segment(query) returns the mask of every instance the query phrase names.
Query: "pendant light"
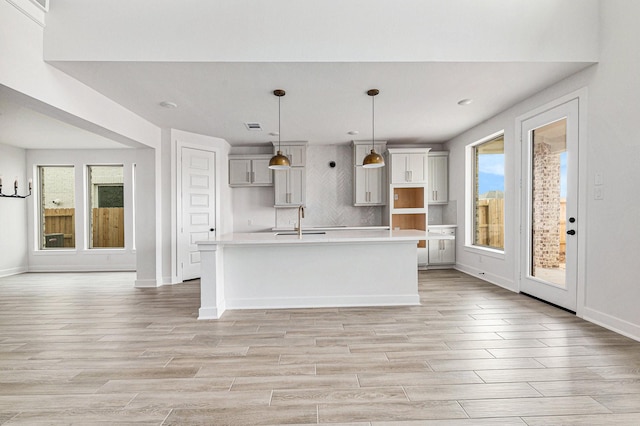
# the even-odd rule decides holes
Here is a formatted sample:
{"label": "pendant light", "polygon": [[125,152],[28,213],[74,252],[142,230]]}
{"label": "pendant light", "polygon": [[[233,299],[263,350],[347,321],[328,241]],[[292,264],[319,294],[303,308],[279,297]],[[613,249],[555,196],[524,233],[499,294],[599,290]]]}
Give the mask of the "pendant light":
{"label": "pendant light", "polygon": [[375,152],[375,96],[379,94],[379,89],[372,89],[366,92],[371,97],[372,101],[372,148],[370,153],[364,158],[363,163],[363,168],[379,168],[385,166],[384,158],[379,154]]}
{"label": "pendant light", "polygon": [[290,168],[290,162],[288,158],[284,155],[282,153],[280,149],[280,142],[281,138],[280,133],[280,129],[281,125],[280,120],[281,115],[280,110],[280,103],[281,97],[285,96],[286,92],[281,89],[273,90],[273,94],[278,97],[278,149],[276,154],[270,160],[268,168],[276,170],[284,170]]}

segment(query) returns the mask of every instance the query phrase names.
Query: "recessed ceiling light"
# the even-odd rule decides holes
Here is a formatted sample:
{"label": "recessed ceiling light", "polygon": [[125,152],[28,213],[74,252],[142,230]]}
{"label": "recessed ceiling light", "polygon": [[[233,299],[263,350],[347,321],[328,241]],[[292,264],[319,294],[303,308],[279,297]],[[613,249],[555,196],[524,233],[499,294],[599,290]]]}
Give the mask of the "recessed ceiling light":
{"label": "recessed ceiling light", "polygon": [[279,132],[270,132],[269,135],[272,136],[278,136],[279,134]]}
{"label": "recessed ceiling light", "polygon": [[159,104],[161,107],[169,109],[174,109],[178,107],[179,106],[175,103],[170,101],[161,101]]}
{"label": "recessed ceiling light", "polygon": [[471,99],[463,99],[459,101],[458,100],[458,105],[463,106],[465,106],[470,104],[474,101]]}
{"label": "recessed ceiling light", "polygon": [[348,134],[351,135],[358,135],[359,133],[359,131],[355,130],[351,130],[353,131],[349,131]]}

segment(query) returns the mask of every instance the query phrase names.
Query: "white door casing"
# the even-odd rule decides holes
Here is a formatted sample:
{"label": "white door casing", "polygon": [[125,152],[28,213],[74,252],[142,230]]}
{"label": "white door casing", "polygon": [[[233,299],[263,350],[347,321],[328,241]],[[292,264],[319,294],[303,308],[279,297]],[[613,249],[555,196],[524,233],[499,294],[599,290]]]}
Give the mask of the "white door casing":
{"label": "white door casing", "polygon": [[215,169],[215,152],[197,149],[182,147],[180,152],[181,160],[181,190],[180,199],[181,221],[178,240],[180,256],[179,260],[182,274],[182,280],[194,279],[200,277],[200,255],[195,242],[215,238],[216,214]]}
{"label": "white door casing", "polygon": [[[578,214],[579,162],[579,130],[581,126],[579,120],[579,100],[575,98],[524,119],[521,123],[521,147],[522,159],[521,198],[520,257],[520,291],[575,312],[578,304],[578,243],[580,236],[578,231],[580,218]],[[566,126],[566,154],[567,160],[566,183],[566,231],[566,244],[565,271],[558,268],[554,271],[563,273],[564,284],[554,283],[552,278],[545,278],[544,274],[534,273],[533,260],[533,200],[533,136],[535,131],[551,124],[563,122]]]}

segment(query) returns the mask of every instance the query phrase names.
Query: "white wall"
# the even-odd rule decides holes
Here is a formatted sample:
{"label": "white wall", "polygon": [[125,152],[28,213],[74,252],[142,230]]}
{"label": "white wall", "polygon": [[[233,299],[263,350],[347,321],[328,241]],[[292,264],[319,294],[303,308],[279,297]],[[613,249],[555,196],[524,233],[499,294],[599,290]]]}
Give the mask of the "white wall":
{"label": "white wall", "polygon": [[[136,253],[134,248],[133,183],[133,165],[136,161],[136,149],[123,149],[121,150],[28,150],[26,155],[27,175],[34,181],[34,195],[28,199],[28,228],[27,233],[29,271],[93,271],[136,270]],[[74,166],[75,204],[75,249],[39,250],[39,191],[37,167],[42,166],[53,166],[57,165]],[[114,248],[104,249],[89,249],[90,213],[87,165],[112,165],[119,164],[123,165],[125,213],[125,247],[121,249]]]}
{"label": "white wall", "polygon": [[57,0],[51,2],[46,31],[46,58],[51,60],[124,61],[272,61],[276,62],[341,61],[565,61],[590,62],[597,59],[597,0],[446,0],[335,0],[313,1],[287,0],[227,0],[190,2],[188,8],[181,2],[146,0],[119,2],[117,8],[109,1]]}
{"label": "white wall", "polygon": [[[106,97],[43,61],[43,27],[20,11],[7,1],[0,1],[0,84],[26,96],[31,108],[71,124],[131,146],[160,146],[160,129]],[[18,0],[19,4],[26,0]]]}
{"label": "white wall", "polygon": [[[0,198],[0,277],[27,271],[27,199]],[[26,154],[25,150],[0,143],[0,172],[3,182],[3,193],[9,195],[14,194],[14,181],[17,176],[19,183],[18,195],[25,195],[27,191]]]}
{"label": "white wall", "polygon": [[[0,94],[11,93],[13,101],[67,123],[133,147],[159,147],[161,132],[159,128],[106,97],[74,79],[43,61],[43,24],[21,12],[14,4],[25,5],[29,0],[0,1]],[[139,236],[140,242],[137,246],[137,265],[131,263],[132,253],[121,256],[107,255],[103,262],[99,261],[100,256],[93,258],[79,258],[68,262],[76,262],[77,268],[88,268],[94,264],[98,270],[116,268],[137,269],[138,282],[154,286],[160,281],[158,269],[160,264],[159,255],[161,248],[156,242],[156,234],[161,228],[155,226],[158,213],[156,203],[161,198],[156,189],[158,184],[155,180],[160,161],[155,161],[156,152],[151,150],[149,163],[144,163],[145,155],[141,152],[137,153],[142,178],[138,180],[140,186],[137,199],[140,203],[138,211],[145,220],[140,222]],[[34,259],[34,254],[29,254],[29,262],[35,261],[34,268],[41,270],[55,268],[57,263],[52,256]],[[33,242],[33,235],[27,236],[26,230],[21,240]],[[29,250],[33,250],[30,243]]]}
{"label": "white wall", "polygon": [[[502,129],[505,130],[506,193],[505,198],[505,257],[501,259],[468,251],[463,246],[463,239],[457,239],[458,268],[476,274],[484,271],[486,279],[517,291],[517,260],[514,255],[518,241],[518,227],[519,209],[516,190],[520,174],[520,159],[516,157],[517,146],[515,118],[572,92],[587,87],[588,103],[580,105],[587,108],[587,143],[580,147],[587,164],[580,163],[581,175],[587,178],[579,199],[586,204],[586,214],[577,219],[585,224],[586,235],[580,235],[580,244],[586,244],[586,260],[584,264],[584,282],[578,283],[585,289],[584,318],[640,340],[640,288],[637,277],[639,273],[637,257],[640,252],[640,199],[637,195],[640,178],[640,142],[637,121],[640,111],[637,95],[640,91],[638,76],[640,69],[640,51],[635,47],[640,34],[635,18],[640,15],[640,3],[623,0],[608,0],[601,3],[601,40],[600,63],[581,72],[543,91],[450,141],[447,145],[450,151],[450,176],[464,176],[464,146]],[[464,235],[464,180],[451,180],[450,185],[450,198],[458,203],[459,235]],[[594,200],[593,187],[595,172],[604,174],[604,200]]]}

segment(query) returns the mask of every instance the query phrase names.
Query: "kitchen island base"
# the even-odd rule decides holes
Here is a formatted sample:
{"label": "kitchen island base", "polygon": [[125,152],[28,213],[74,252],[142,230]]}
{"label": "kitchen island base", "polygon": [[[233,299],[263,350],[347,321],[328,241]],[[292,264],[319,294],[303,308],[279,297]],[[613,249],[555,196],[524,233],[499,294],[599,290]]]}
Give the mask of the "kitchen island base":
{"label": "kitchen island base", "polygon": [[287,240],[281,238],[275,244],[265,243],[199,242],[202,270],[200,319],[219,319],[226,309],[263,309],[419,305],[416,262],[417,250],[417,239],[369,239],[365,241],[333,239],[325,237],[305,236],[301,240],[294,236]]}

